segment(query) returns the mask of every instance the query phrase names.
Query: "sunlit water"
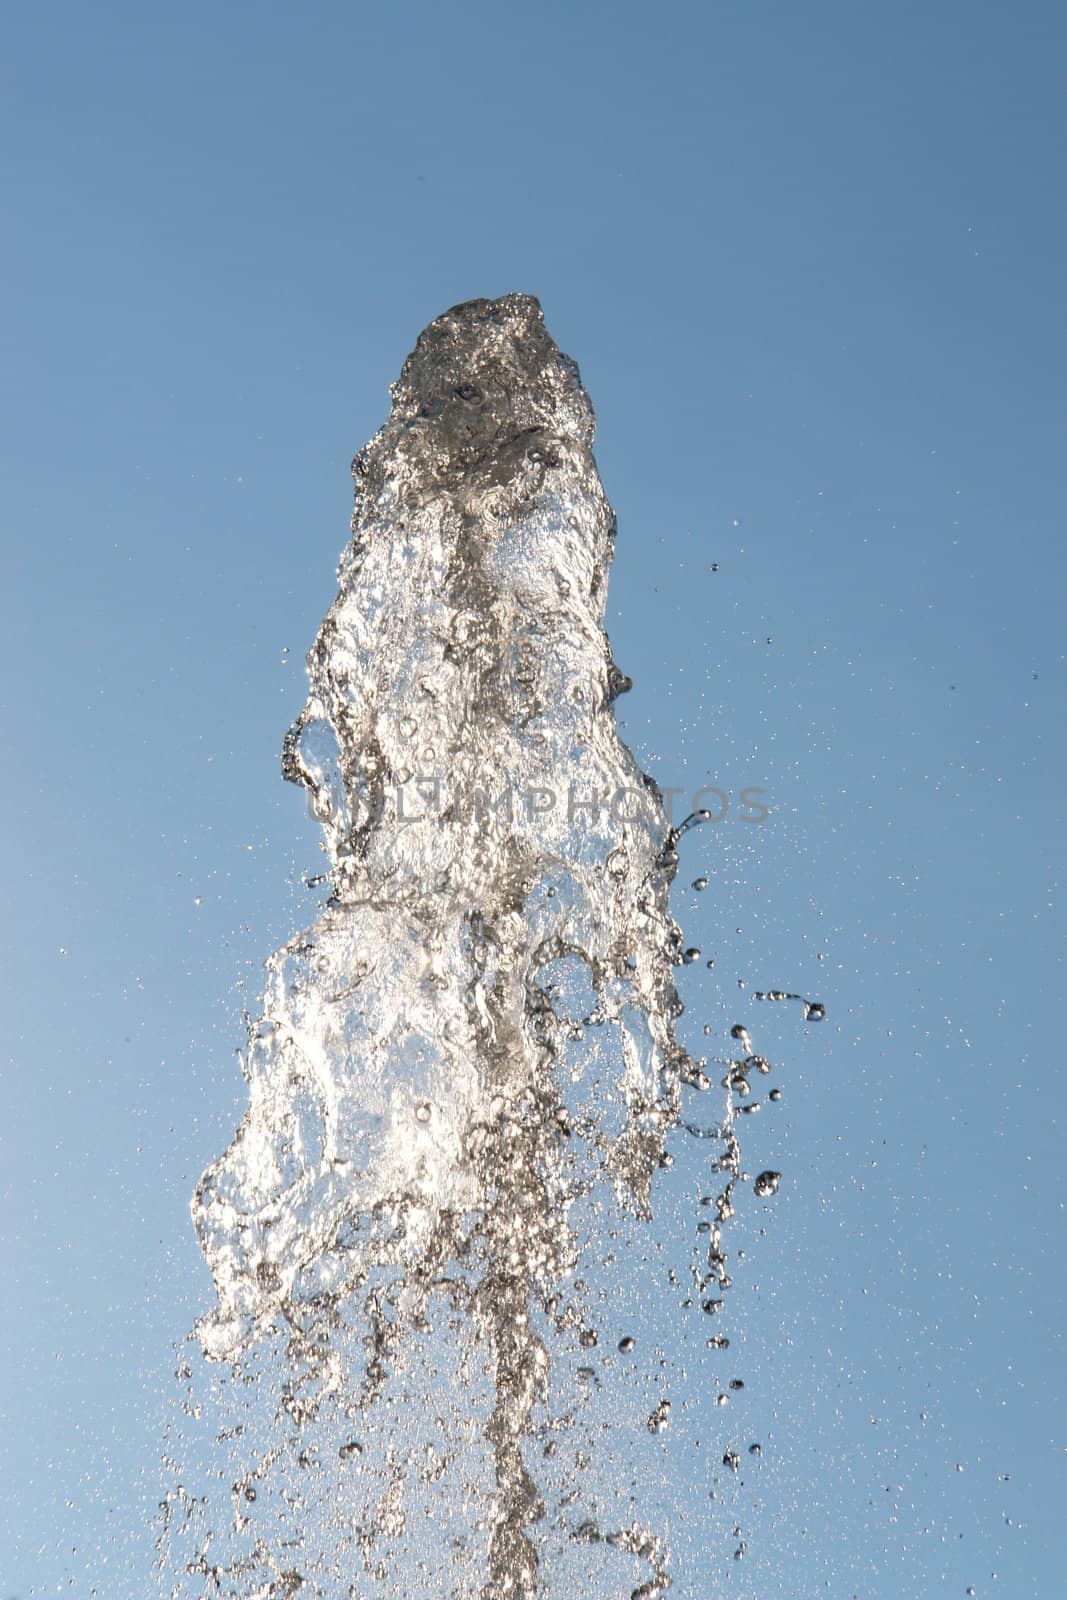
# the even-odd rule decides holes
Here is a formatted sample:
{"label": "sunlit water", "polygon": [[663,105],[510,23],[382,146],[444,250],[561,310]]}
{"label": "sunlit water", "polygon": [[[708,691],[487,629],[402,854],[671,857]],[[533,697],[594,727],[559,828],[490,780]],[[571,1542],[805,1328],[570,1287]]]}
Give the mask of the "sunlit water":
{"label": "sunlit water", "polygon": [[[394,388],[389,421],[355,460],[356,506],[335,600],[308,655],[309,699],[284,743],[284,773],[304,788],[323,833],[329,898],[313,925],[269,958],[262,1008],[243,1055],[249,1106],[235,1138],[197,1184],[192,1216],[218,1295],[184,1352],[185,1417],[169,1444],[158,1558],[165,1592],[176,1597],[391,1596],[484,1600],[662,1595],[700,1552],[711,1471],[737,1472],[742,1445],[686,1426],[670,1391],[683,1364],[693,1373],[730,1346],[721,1311],[730,1279],[725,1233],[740,1185],[765,1201],[778,1193],[779,1173],[743,1174],[737,1130],[769,1068],[739,1024],[719,1061],[695,1060],[679,1042],[675,967],[694,960],[667,906],[687,828],[670,829],[660,793],[618,737],[613,702],[627,687],[602,628],[615,525],[591,453],[595,419],[575,365],[553,345],[535,299],[513,295],[454,308],[425,329]],[[696,1218],[660,1204],[662,1167],[692,1160]],[[697,1241],[686,1277],[665,1266],[664,1247],[682,1227]],[[729,1530],[733,1555],[745,1552],[741,1527]],[[764,997],[821,1008],[779,990]]]}

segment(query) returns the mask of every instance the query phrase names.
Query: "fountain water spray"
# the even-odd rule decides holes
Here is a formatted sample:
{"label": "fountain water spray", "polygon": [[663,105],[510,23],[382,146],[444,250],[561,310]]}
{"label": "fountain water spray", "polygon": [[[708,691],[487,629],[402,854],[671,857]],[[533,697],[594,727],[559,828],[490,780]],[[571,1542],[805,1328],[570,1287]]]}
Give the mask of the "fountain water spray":
{"label": "fountain water spray", "polygon": [[[262,1403],[229,1432],[243,1462],[225,1532],[186,1483],[167,1499],[162,1564],[194,1576],[196,1593],[259,1597],[386,1593],[477,1600],[528,1600],[578,1582],[654,1598],[669,1586],[666,1542],[637,1517],[618,1522],[588,1463],[607,1443],[574,1450],[560,1485],[557,1454],[579,1403],[553,1404],[552,1372],[576,1351],[587,1394],[599,1386],[578,1212],[591,1206],[614,1239],[613,1218],[647,1219],[668,1133],[679,1124],[682,1087],[710,1082],[675,1039],[682,938],[667,909],[681,829],[670,829],[660,793],[618,736],[613,702],[630,684],[614,663],[602,621],[616,526],[592,457],[594,416],[575,364],[554,346],[535,298],[517,294],[456,306],[427,327],[403,367],[387,423],[355,459],[356,504],[335,600],[308,655],[309,699],[283,744],[284,775],[302,786],[322,831],[331,895],[313,925],[269,958],[264,999],[243,1057],[249,1106],[233,1141],[196,1186],[193,1219],[218,1295],[196,1330],[202,1352],[239,1385],[257,1380],[261,1350],[277,1355],[277,1401],[265,1421]],[[726,1278],[721,1240],[740,1161],[729,1112],[722,1128],[684,1127],[723,1140],[726,1177],[695,1299],[717,1295]],[[672,1402],[664,1395],[648,1411],[645,1445],[668,1426]],[[748,1066],[729,1061],[728,1097]]]}

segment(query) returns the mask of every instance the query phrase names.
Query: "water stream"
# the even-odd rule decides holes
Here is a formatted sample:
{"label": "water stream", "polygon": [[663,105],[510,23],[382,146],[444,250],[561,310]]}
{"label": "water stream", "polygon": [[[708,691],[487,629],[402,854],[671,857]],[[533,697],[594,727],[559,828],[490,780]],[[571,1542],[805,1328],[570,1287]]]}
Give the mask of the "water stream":
{"label": "water stream", "polygon": [[[355,459],[356,505],[335,599],[308,655],[309,697],[283,745],[284,775],[303,787],[323,835],[328,900],[313,924],[269,958],[261,1010],[242,1054],[249,1103],[239,1130],[197,1185],[192,1218],[218,1294],[183,1357],[187,1441],[171,1440],[159,1548],[165,1593],[178,1597],[391,1596],[493,1600],[664,1595],[700,1522],[685,1485],[711,1453],[720,1472],[737,1470],[722,1442],[681,1438],[672,1412],[670,1352],[725,1349],[718,1312],[729,1278],[724,1232],[742,1170],[734,1113],[767,1066],[740,1027],[721,1065],[693,1059],[675,1037],[683,937],[667,906],[683,830],[670,828],[660,792],[620,739],[613,706],[629,683],[614,663],[602,622],[616,526],[592,457],[594,414],[575,365],[554,346],[535,299],[518,294],[456,306],[423,331],[395,386],[388,422]],[[679,1138],[700,1162],[700,1244],[686,1283],[656,1257],[680,1218],[656,1199]],[[777,1173],[755,1179],[757,1196],[775,1194]]]}

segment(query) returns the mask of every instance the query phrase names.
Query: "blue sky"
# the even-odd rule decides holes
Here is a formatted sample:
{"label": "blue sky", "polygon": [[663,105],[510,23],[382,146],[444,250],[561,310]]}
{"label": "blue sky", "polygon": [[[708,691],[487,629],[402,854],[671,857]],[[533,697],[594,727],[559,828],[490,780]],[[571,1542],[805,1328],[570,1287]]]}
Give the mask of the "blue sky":
{"label": "blue sky", "polygon": [[[688,843],[693,869],[718,868],[711,891],[676,903],[687,932],[718,964],[686,975],[693,1024],[752,1020],[786,1066],[784,1101],[753,1135],[753,1161],[788,1175],[738,1292],[752,1424],[778,1440],[737,1502],[750,1532],[747,1572],[722,1576],[736,1596],[1046,1595],[1062,1573],[1065,1473],[1061,1145],[1064,499],[1064,18],[1052,4],[712,4],[308,7],[25,7],[7,15],[3,66],[3,506],[7,883],[0,1328],[0,1592],[141,1595],[168,1353],[209,1293],[187,1218],[190,1184],[236,1123],[243,1092],[233,1053],[264,956],[312,913],[299,873],[317,863],[314,833],[277,769],[281,736],[302,702],[302,657],[329,602],[350,508],[349,458],[386,415],[389,383],[424,322],[457,300],[516,289],[539,295],[553,336],[580,364],[599,416],[597,460],[621,524],[609,619],[616,657],[636,686],[620,707],[632,745],[664,783],[762,784],[775,808],[761,830],[728,821]],[[819,993],[829,1018],[807,1038],[794,1014],[765,1016],[745,996],[775,986]]]}

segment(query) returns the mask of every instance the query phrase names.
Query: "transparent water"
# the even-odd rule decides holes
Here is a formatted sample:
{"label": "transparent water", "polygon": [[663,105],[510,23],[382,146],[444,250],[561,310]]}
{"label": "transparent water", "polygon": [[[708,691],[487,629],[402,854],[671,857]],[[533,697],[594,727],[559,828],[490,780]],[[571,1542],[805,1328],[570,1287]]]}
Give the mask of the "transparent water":
{"label": "transparent water", "polygon": [[[356,506],[335,600],[308,655],[309,699],[284,742],[284,775],[302,787],[323,834],[325,903],[312,925],[274,953],[243,1057],[249,1105],[233,1140],[196,1185],[192,1217],[218,1293],[183,1359],[184,1423],[169,1442],[159,1562],[170,1595],[419,1597],[658,1596],[696,1571],[710,1538],[744,1556],[744,1528],[707,1517],[717,1482],[761,1455],[761,1443],[707,1433],[707,1388],[722,1412],[745,1381],[721,1372],[730,1345],[728,1224],[741,1193],[774,1203],[781,1173],[744,1171],[738,1119],[759,1109],[771,1070],[739,1023],[708,1060],[685,1047],[675,969],[701,960],[670,914],[668,895],[699,812],[672,826],[660,791],[620,739],[614,704],[630,683],[613,660],[603,623],[615,524],[592,457],[594,415],[575,365],[547,335],[537,300],[519,294],[457,306],[423,331],[395,386],[389,421],[355,459]],[[688,1275],[666,1265],[665,1242],[691,1235]],[[817,1021],[820,1004],[775,990],[755,998],[792,1004]],[[679,1162],[687,1181],[666,1190],[664,1171]]]}

